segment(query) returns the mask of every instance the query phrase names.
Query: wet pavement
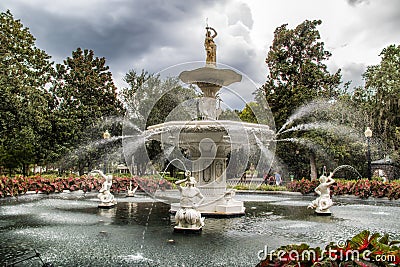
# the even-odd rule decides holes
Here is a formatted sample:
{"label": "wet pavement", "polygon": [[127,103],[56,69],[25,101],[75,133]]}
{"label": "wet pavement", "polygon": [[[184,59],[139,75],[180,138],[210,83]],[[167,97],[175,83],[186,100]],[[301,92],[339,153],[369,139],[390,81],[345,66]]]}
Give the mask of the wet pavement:
{"label": "wet pavement", "polygon": [[[173,232],[174,218],[169,213],[169,205],[159,202],[154,202],[150,197],[139,193],[136,197],[126,198],[117,195],[118,206],[109,210],[97,209],[98,201],[95,193],[84,194],[79,192],[45,195],[28,195],[17,198],[0,199],[0,266],[34,254],[33,248],[39,251],[44,262],[51,262],[56,266],[254,266],[259,262],[258,252],[265,249],[272,250],[282,245],[306,242],[313,246],[324,246],[330,242],[345,240],[366,229],[373,232],[388,233],[391,239],[400,240],[400,202],[384,200],[362,200],[354,198],[334,198],[335,206],[331,208],[333,215],[329,217],[314,215],[313,211],[306,208],[309,202],[315,198],[311,196],[257,194],[238,194],[236,198],[245,201],[246,216],[225,219],[207,218],[202,233],[198,235],[178,234]],[[41,266],[39,259],[32,259],[16,266]]]}

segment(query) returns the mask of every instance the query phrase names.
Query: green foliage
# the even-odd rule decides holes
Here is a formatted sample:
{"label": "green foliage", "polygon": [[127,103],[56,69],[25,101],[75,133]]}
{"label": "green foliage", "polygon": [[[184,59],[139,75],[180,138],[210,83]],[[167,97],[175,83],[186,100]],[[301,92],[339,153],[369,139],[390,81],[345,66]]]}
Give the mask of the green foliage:
{"label": "green foliage", "polygon": [[[162,80],[159,75],[151,74],[143,70],[139,76],[134,70],[130,70],[125,77],[125,81],[131,86],[123,89],[121,93],[121,97],[125,107],[128,111],[128,117],[137,128],[144,131],[149,126],[163,123],[169,120],[191,120],[193,115],[189,112],[196,112],[196,110],[187,111],[182,109],[180,105],[185,101],[195,98],[197,96],[194,87],[185,88],[181,86],[178,78],[170,77]],[[161,148],[159,143],[155,141],[151,141],[146,144],[146,148],[142,147],[138,148],[134,156],[139,176],[145,173],[146,166],[148,162],[148,158],[153,159],[161,153]],[[129,134],[138,134],[135,129],[131,129],[133,132]]]}
{"label": "green foliage", "polygon": [[[22,176],[16,176],[12,178],[2,176],[4,177],[0,177],[0,197],[16,196],[25,194],[29,191],[48,194],[52,193],[63,192],[63,190],[75,191],[80,190],[87,192],[94,190],[98,191],[102,185],[103,180],[93,176],[77,176],[60,177],[32,176],[28,177]],[[116,192],[127,191],[132,180],[134,188],[137,184],[140,190],[145,190],[146,192],[153,193],[157,190],[166,190],[172,188],[172,184],[164,179],[160,179],[156,177],[121,177],[117,176],[113,178],[113,183],[111,189],[112,192]]]}
{"label": "green foliage", "polygon": [[316,180],[311,181],[311,180],[303,178],[303,179],[297,181],[293,181],[286,184],[286,188],[290,191],[295,192],[299,192],[303,194],[308,194],[314,192],[314,189],[318,186],[319,182]]}
{"label": "green foliage", "polygon": [[269,185],[263,184],[256,187],[251,185],[242,184],[238,184],[238,185],[233,186],[233,189],[240,190],[249,190],[268,191],[287,191],[287,189],[285,186],[281,186]]}
{"label": "green foliage", "polygon": [[[178,78],[174,77],[170,77],[162,80],[159,75],[151,74],[143,70],[139,76],[134,70],[130,70],[125,76],[125,80],[129,85],[131,87],[125,88],[121,91],[121,98],[130,115],[135,118],[134,124],[143,130],[149,126],[165,122],[169,114],[183,102],[194,98],[197,96],[194,87],[185,88],[181,86]],[[174,114],[174,120],[179,118],[179,114]],[[189,117],[184,117],[181,119],[192,119]],[[188,114],[181,114],[184,116]]]}
{"label": "green foliage", "polygon": [[233,110],[225,109],[227,110],[222,110],[222,112],[219,117],[218,119],[220,120],[224,120],[239,121],[241,120],[239,116],[240,116],[241,112],[242,111],[237,110]]}
{"label": "green foliage", "polygon": [[45,88],[50,81],[53,70],[50,58],[46,53],[35,46],[35,39],[27,28],[25,28],[19,20],[15,20],[11,12],[0,13],[0,104],[0,165],[10,169],[17,168],[22,168],[25,174],[28,165],[32,163],[42,163],[47,161],[51,148],[49,133],[51,129],[49,118],[54,99]]}
{"label": "green foliage", "polygon": [[262,87],[259,94],[264,95],[274,115],[278,130],[293,112],[297,108],[313,99],[322,97],[331,98],[337,96],[337,87],[340,83],[341,75],[339,70],[333,75],[328,72],[327,66],[322,62],[329,59],[332,54],[324,49],[324,43],[319,41],[320,35],[316,27],[321,24],[320,20],[310,21],[306,20],[294,29],[287,29],[287,24],[284,24],[276,29],[274,33],[274,39],[266,60],[269,70],[266,83]]}
{"label": "green foliage", "polygon": [[251,103],[247,103],[244,109],[240,112],[239,117],[241,121],[252,123],[258,123],[257,119],[253,111],[253,109],[257,108],[257,103],[255,102],[249,102]]}
{"label": "green foliage", "polygon": [[[274,39],[267,56],[266,61],[269,71],[265,84],[260,89],[257,93],[257,98],[265,98],[271,108],[275,120],[276,128],[280,129],[291,115],[301,106],[308,103],[317,98],[332,99],[336,97],[339,93],[337,88],[341,81],[341,77],[340,70],[333,74],[329,73],[326,66],[323,62],[329,59],[332,54],[324,49],[324,43],[320,41],[320,34],[316,27],[323,23],[319,20],[310,21],[306,20],[294,29],[288,29],[286,23],[276,29],[274,33]],[[286,144],[282,143],[278,143],[276,152],[277,156],[290,165],[293,163]],[[312,171],[316,169],[315,162],[315,152],[309,149],[312,176],[317,175]],[[294,151],[308,148],[295,145],[290,145]],[[296,157],[297,160],[305,160],[300,157]],[[297,136],[292,134],[291,138]]]}
{"label": "green foliage", "polygon": [[380,54],[381,58],[381,62],[377,65],[368,66],[366,71],[363,75],[365,82],[365,88],[358,88],[354,93],[353,100],[357,102],[365,109],[369,122],[369,126],[372,128],[374,136],[378,136],[384,140],[384,153],[387,154],[393,153],[393,158],[399,158],[400,152],[400,135],[398,134],[400,127],[400,117],[399,113],[400,107],[400,45],[390,45],[382,50]]}
{"label": "green foliage", "polygon": [[[117,97],[117,89],[113,82],[111,73],[108,66],[105,65],[105,58],[101,58],[95,57],[93,50],[83,50],[79,48],[72,52],[72,57],[68,57],[63,64],[57,64],[57,80],[52,89],[53,93],[57,96],[58,102],[57,108],[54,112],[53,123],[55,127],[56,138],[60,147],[60,153],[62,156],[65,152],[96,140],[102,139],[102,134],[106,129],[109,130],[111,135],[120,135],[121,128],[117,126],[109,126],[104,128],[102,124],[106,118],[123,115],[123,107]],[[81,175],[86,165],[90,169],[95,162],[100,158],[97,151],[91,146],[87,146],[79,155],[76,151],[66,162],[77,165]]]}

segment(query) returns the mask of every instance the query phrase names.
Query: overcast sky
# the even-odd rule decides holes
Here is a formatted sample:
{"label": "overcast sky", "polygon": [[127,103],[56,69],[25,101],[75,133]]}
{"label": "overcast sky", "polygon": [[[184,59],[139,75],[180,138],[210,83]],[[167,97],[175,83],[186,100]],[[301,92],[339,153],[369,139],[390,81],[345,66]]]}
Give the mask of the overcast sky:
{"label": "overcast sky", "polygon": [[[94,50],[96,56],[106,58],[106,64],[110,66],[117,87],[121,88],[127,86],[123,81],[124,74],[131,69],[158,72],[168,67],[187,62],[205,60],[204,41],[206,18],[209,24],[217,30],[217,61],[237,69],[256,83],[253,89],[235,87],[247,101],[251,99],[251,94],[255,87],[264,83],[267,72],[265,59],[273,39],[273,31],[281,25],[287,22],[292,29],[305,20],[322,19],[322,25],[318,28],[326,48],[333,54],[330,60],[326,63],[332,73],[341,68],[344,81],[353,80],[352,86],[362,84],[361,75],[368,65],[378,64],[380,60],[379,53],[390,44],[400,44],[400,1],[396,0],[266,0],[225,0],[221,1],[175,0],[70,0],[66,1],[50,0],[0,0],[0,9],[4,13],[8,8],[16,19],[20,19],[36,38],[36,45],[47,52],[56,63],[60,63],[78,47]],[[237,107],[241,104],[233,99],[232,105]]]}

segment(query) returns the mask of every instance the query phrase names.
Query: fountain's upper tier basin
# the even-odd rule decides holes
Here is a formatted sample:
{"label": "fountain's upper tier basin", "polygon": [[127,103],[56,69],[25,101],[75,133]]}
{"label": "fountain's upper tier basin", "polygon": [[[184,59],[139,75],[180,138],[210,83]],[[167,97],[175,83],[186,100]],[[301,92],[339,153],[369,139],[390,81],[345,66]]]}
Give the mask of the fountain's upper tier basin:
{"label": "fountain's upper tier basin", "polygon": [[194,70],[188,71],[184,71],[178,76],[182,81],[188,84],[199,83],[204,83],[211,84],[219,86],[227,86],[231,84],[237,82],[241,82],[242,76],[234,71],[229,69],[220,69],[208,67],[203,67]]}
{"label": "fountain's upper tier basin", "polygon": [[269,125],[251,123],[235,121],[225,120],[195,120],[193,121],[170,121],[163,123],[155,125],[149,126],[148,129],[150,131],[164,130],[167,128],[176,128],[181,130],[190,131],[190,130],[195,131],[208,131],[224,129],[244,129],[247,131],[252,131],[254,130],[259,131],[261,130],[274,135],[274,131],[270,130]]}
{"label": "fountain's upper tier basin", "polygon": [[159,140],[168,140],[164,137],[179,137],[180,143],[191,142],[199,142],[205,138],[211,139],[217,143],[233,144],[236,143],[246,143],[246,140],[251,143],[257,143],[255,139],[261,140],[264,144],[274,139],[275,134],[273,130],[270,129],[268,125],[250,123],[224,120],[201,120],[199,121],[171,121],[156,125],[150,126],[147,131],[150,133],[150,139]]}

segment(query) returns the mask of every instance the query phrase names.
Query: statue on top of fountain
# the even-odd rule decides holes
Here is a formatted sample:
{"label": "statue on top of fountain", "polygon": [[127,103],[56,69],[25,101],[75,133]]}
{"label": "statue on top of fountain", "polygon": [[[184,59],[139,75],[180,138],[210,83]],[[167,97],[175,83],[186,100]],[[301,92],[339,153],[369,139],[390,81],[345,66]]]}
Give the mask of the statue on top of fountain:
{"label": "statue on top of fountain", "polygon": [[[214,41],[214,39],[217,35],[217,33],[215,29],[211,27],[207,26],[206,29],[206,36],[204,44],[206,52],[206,65],[209,67],[216,67],[216,45]],[[213,31],[213,35],[211,31],[211,29]]]}
{"label": "statue on top of fountain", "polygon": [[[175,182],[181,194],[180,203],[180,209],[176,213],[175,217],[176,223],[175,230],[194,230],[199,231],[204,225],[204,218],[201,217],[201,213],[197,209],[199,205],[201,205],[205,198],[201,193],[199,189],[195,187],[196,181],[194,177],[190,176],[191,174],[189,170],[185,174],[186,178]],[[179,184],[185,183],[185,181],[187,186],[183,187]],[[195,202],[197,198],[200,201]]]}
{"label": "statue on top of fountain", "polygon": [[329,176],[325,176],[325,174],[321,175],[319,179],[320,183],[318,187],[316,189],[315,187],[315,192],[320,196],[309,204],[308,208],[315,208],[315,212],[318,214],[325,215],[329,215],[332,213],[329,209],[333,204],[330,194],[330,186],[334,184],[336,180],[332,179],[333,173],[332,171]]}

